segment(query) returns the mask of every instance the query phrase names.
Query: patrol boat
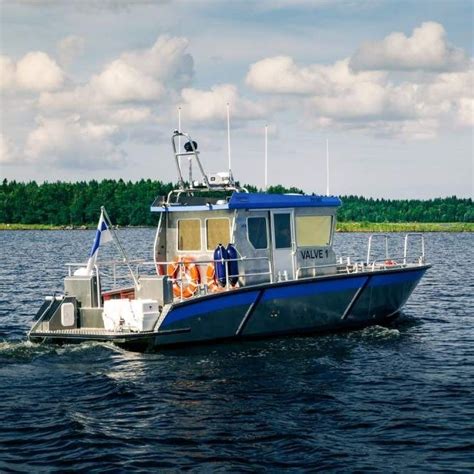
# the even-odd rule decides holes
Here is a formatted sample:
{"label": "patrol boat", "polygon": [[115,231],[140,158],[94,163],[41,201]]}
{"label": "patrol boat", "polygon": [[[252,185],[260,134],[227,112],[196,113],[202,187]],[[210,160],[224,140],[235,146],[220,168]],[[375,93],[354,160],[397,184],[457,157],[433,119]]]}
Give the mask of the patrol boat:
{"label": "patrol boat", "polygon": [[[334,196],[252,193],[239,186],[230,172],[207,175],[200,160],[197,143],[187,134],[175,131],[172,136],[172,144],[179,181],[178,187],[167,196],[157,198],[151,206],[151,212],[160,213],[151,261],[129,260],[116,236],[112,235],[123,255],[119,261],[96,262],[98,247],[114,232],[107,214],[103,209],[89,263],[67,264],[69,273],[64,282],[64,295],[47,297],[37,314],[28,336],[31,341],[63,343],[90,341],[110,341],[129,350],[150,351],[171,346],[287,335],[305,334],[358,328],[387,322],[396,317],[430,265],[425,262],[424,238],[422,234],[406,234],[403,255],[393,256],[389,253],[389,235],[375,234],[369,237],[366,259],[336,258],[333,246],[337,210],[342,201]],[[372,255],[376,238],[384,245],[384,256],[378,259]],[[189,160],[190,180],[183,179],[182,158]],[[407,250],[413,239],[418,240],[420,252],[413,255]],[[197,164],[202,180],[192,180],[192,163]],[[121,269],[127,271],[130,283],[121,284]],[[184,152],[180,146],[181,140],[185,141]]]}

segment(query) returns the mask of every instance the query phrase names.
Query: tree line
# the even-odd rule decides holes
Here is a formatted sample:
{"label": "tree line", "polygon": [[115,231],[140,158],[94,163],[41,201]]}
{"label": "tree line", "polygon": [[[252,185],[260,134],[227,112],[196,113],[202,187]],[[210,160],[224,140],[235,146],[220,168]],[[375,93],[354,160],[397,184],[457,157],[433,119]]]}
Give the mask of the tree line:
{"label": "tree line", "polygon": [[[121,179],[70,183],[66,182],[45,183],[8,181],[4,179],[0,187],[0,223],[11,224],[49,224],[59,226],[72,226],[93,225],[97,222],[101,206],[105,205],[114,223],[123,226],[156,225],[158,215],[150,213],[150,205],[157,196],[164,196],[177,185],[170,183],[165,183],[148,179],[135,182],[125,181]],[[474,208],[472,199],[452,197],[423,200],[401,200],[377,199],[354,196],[342,196],[343,205],[338,211],[339,221],[379,222],[474,222]],[[269,193],[302,193],[297,187],[287,188],[279,185],[268,188]],[[247,189],[256,192],[256,186],[248,185]]]}

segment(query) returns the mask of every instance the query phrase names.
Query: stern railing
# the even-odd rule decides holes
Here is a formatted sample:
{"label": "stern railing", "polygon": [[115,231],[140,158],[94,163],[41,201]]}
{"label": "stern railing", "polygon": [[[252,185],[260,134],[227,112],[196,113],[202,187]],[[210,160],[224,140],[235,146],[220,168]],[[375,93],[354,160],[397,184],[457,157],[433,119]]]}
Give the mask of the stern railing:
{"label": "stern railing", "polygon": [[[243,256],[235,259],[216,260],[212,259],[197,259],[192,261],[193,264],[201,268],[206,267],[210,264],[225,263],[226,267],[226,285],[221,289],[226,290],[234,289],[230,282],[230,277],[239,279],[258,276],[267,278],[271,284],[273,280],[272,261],[267,257],[247,257]],[[112,290],[123,287],[132,282],[130,280],[130,274],[125,272],[128,268],[127,264],[121,260],[113,260],[97,263],[94,267],[94,271],[97,278],[97,289],[99,295],[104,279],[108,283],[107,287]],[[160,273],[158,269],[163,268],[165,273],[169,265],[178,265],[177,278],[168,277],[172,283],[180,283],[185,281],[185,268],[190,262],[177,260],[171,261],[147,261],[143,259],[128,260],[128,264],[133,266],[138,279],[143,275],[155,275]],[[260,271],[246,272],[240,271],[241,265],[239,265],[239,273],[231,275],[229,269],[230,263],[234,261],[244,265],[246,262],[261,261],[267,261],[266,271]],[[74,275],[74,269],[84,267],[86,263],[66,263],[69,277]],[[200,272],[200,290],[197,294],[205,293],[207,284],[205,270]],[[181,300],[183,300],[183,287],[181,284]]]}

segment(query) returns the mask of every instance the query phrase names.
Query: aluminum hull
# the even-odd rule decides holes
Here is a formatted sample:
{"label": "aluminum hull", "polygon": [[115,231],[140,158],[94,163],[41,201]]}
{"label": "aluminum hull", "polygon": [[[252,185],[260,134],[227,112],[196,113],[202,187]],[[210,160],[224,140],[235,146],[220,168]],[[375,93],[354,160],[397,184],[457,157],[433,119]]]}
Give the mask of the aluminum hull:
{"label": "aluminum hull", "polygon": [[419,265],[412,267],[310,278],[249,287],[196,298],[173,304],[169,309],[154,332],[123,334],[100,332],[94,334],[80,331],[73,333],[38,333],[31,335],[33,340],[64,343],[88,341],[93,340],[110,341],[129,350],[152,351],[165,347],[198,344],[239,339],[263,338],[287,335],[306,334],[354,329],[390,321],[398,314],[430,265]]}

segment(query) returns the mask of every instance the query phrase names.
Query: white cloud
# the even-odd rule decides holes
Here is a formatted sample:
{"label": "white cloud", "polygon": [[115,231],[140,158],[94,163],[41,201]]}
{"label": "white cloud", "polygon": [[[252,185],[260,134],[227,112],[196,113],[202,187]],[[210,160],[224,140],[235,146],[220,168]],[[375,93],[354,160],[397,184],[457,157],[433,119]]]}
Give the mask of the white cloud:
{"label": "white cloud", "polygon": [[17,63],[16,74],[16,80],[21,88],[34,91],[49,91],[57,89],[62,86],[64,79],[64,73],[55,61],[43,52],[38,51],[28,53]]}
{"label": "white cloud", "polygon": [[310,104],[317,110],[320,115],[327,117],[346,119],[365,117],[378,116],[383,112],[386,105],[387,96],[387,92],[385,88],[377,83],[369,82],[364,82],[360,83],[356,83],[351,87],[337,94],[333,94],[325,96],[315,96],[310,100]]}
{"label": "white cloud", "polygon": [[15,162],[17,155],[17,153],[13,143],[4,134],[0,133],[0,163],[5,164],[10,164]]}
{"label": "white cloud", "polygon": [[251,119],[261,117],[265,114],[265,109],[260,105],[247,99],[240,97],[236,86],[232,84],[222,84],[213,86],[210,90],[203,90],[188,88],[182,90],[183,110],[187,119],[195,121],[202,121],[225,120],[227,111],[226,104],[229,103],[231,109],[232,117],[239,119]]}
{"label": "white cloud", "polygon": [[[297,94],[308,98],[303,102],[312,113],[317,112],[320,116],[344,119],[359,117],[376,116],[382,113],[386,105],[387,95],[385,86],[386,74],[377,72],[353,72],[349,66],[349,59],[340,60],[331,65],[314,64],[306,66],[299,66],[289,57],[281,57],[268,58],[251,65],[246,81],[248,85],[261,92],[286,95]],[[298,101],[287,98],[287,102],[292,102],[296,105]]]}
{"label": "white cloud", "polygon": [[83,111],[99,108],[103,109],[110,105],[143,102],[156,102],[173,95],[174,90],[190,83],[193,75],[193,59],[186,51],[188,44],[186,39],[163,35],[158,38],[151,48],[141,50],[125,52],[104,66],[101,72],[93,76],[85,85],[77,86],[72,89],[51,93],[42,94],[38,104],[44,109]]}
{"label": "white cloud", "polygon": [[339,121],[336,119],[325,117],[318,117],[310,121],[309,126],[316,129],[328,129],[332,130],[358,132],[365,134],[369,134],[381,138],[395,138],[403,140],[426,140],[433,139],[437,136],[440,126],[439,121],[435,119],[424,119],[386,120],[380,117],[371,120],[353,121]]}
{"label": "white cloud", "polygon": [[363,72],[355,73],[350,68],[348,59],[340,60],[331,65],[314,64],[302,67],[297,65],[290,56],[278,56],[261,60],[251,65],[246,78],[246,84],[259,92],[286,94],[325,94],[353,86],[356,83],[379,82],[386,76],[382,73],[376,72]]}
{"label": "white cloud", "polygon": [[0,55],[0,90],[5,89],[11,88],[15,83],[16,70],[16,66],[12,59],[4,55]]}
{"label": "white cloud", "polygon": [[425,22],[413,30],[412,36],[408,37],[400,32],[391,33],[381,41],[364,42],[353,56],[351,60],[351,67],[356,70],[412,70],[445,71],[461,69],[465,68],[467,64],[467,56],[462,50],[451,45],[445,40],[446,32],[442,25],[434,22]]}
{"label": "white cloud", "polygon": [[418,140],[428,140],[433,139],[437,136],[440,125],[438,121],[434,119],[419,119],[415,120],[393,121],[379,121],[367,124],[371,128],[375,136],[388,137],[395,137],[403,139]]}
{"label": "white cloud", "polygon": [[163,83],[171,87],[180,88],[190,84],[194,74],[194,63],[191,55],[186,52],[189,43],[186,38],[178,37],[172,37],[168,35],[161,35],[151,48],[127,52],[121,55],[120,59],[127,64]]}
{"label": "white cloud", "polygon": [[150,109],[145,107],[138,107],[134,108],[122,108],[113,113],[111,117],[112,121],[121,124],[135,124],[143,122],[150,120],[152,115]]}
{"label": "white cloud", "polygon": [[42,118],[37,119],[37,128],[30,132],[27,138],[25,149],[25,157],[32,162],[41,163],[53,163],[57,166],[67,167],[96,169],[121,166],[124,161],[124,152],[114,143],[113,138],[118,130],[116,126],[100,124],[84,121],[78,116],[71,116],[66,119]]}
{"label": "white cloud", "polygon": [[277,57],[266,58],[251,65],[248,73],[246,77],[246,84],[256,90],[262,92],[277,93],[300,94],[306,94],[310,93],[314,86],[310,70],[306,68],[301,69],[297,67],[292,58],[285,56],[275,56]]}
{"label": "white cloud", "polygon": [[61,64],[66,65],[70,64],[75,58],[83,54],[85,45],[85,41],[82,37],[74,35],[69,35],[58,42],[57,48],[60,62]]}
{"label": "white cloud", "polygon": [[[163,35],[149,48],[125,52],[109,62],[96,74],[92,75],[86,83],[52,92],[44,92],[39,96],[38,105],[44,116],[35,131],[31,132],[26,142],[25,155],[30,159],[44,160],[49,156],[66,166],[90,166],[117,165],[122,162],[122,152],[114,143],[120,137],[128,136],[132,140],[139,136],[134,129],[134,125],[149,121],[156,122],[151,110],[159,104],[164,108],[177,99],[181,86],[190,84],[193,74],[193,59],[186,51],[188,44],[186,39]],[[80,113],[81,119],[74,120],[67,115]],[[95,164],[91,156],[104,157]],[[67,126],[59,119],[65,115]],[[97,135],[95,131],[104,132]]]}
{"label": "white cloud", "polygon": [[[399,34],[389,35],[382,45],[378,45],[383,52],[389,51],[388,45],[396,44],[406,53],[402,62],[400,55],[396,63],[399,69],[415,63],[418,56],[423,56],[425,68],[445,67],[448,71],[439,73],[432,71],[428,73],[398,72],[371,70],[354,70],[351,66],[354,61],[348,58],[329,65],[318,64],[298,65],[291,57],[281,56],[266,58],[251,65],[246,78],[246,84],[258,92],[269,93],[285,102],[287,110],[305,109],[307,123],[315,127],[332,127],[336,129],[363,130],[375,135],[405,137],[417,139],[433,138],[442,129],[472,125],[472,103],[474,87],[474,69],[463,52],[446,44],[442,27],[432,23],[425,23],[415,31],[411,38],[405,38],[408,44],[398,44]],[[426,54],[427,43],[430,39],[434,44],[430,55]],[[465,67],[459,71],[450,71],[455,65]],[[395,67],[395,55],[393,48],[391,64]]]}
{"label": "white cloud", "polygon": [[15,64],[13,60],[7,56],[0,56],[0,88],[5,89],[22,89],[36,92],[47,91],[52,91],[61,87],[64,81],[65,77],[63,72],[56,62],[45,53],[40,51],[26,53],[27,54]]}
{"label": "white cloud", "polygon": [[461,98],[458,102],[457,118],[460,125],[470,127],[474,127],[474,98]]}
{"label": "white cloud", "polygon": [[92,78],[89,85],[92,92],[99,100],[111,103],[118,103],[138,101],[158,100],[164,91],[164,86],[154,77],[145,73],[122,59],[117,59],[106,66],[104,70],[98,75]]}

